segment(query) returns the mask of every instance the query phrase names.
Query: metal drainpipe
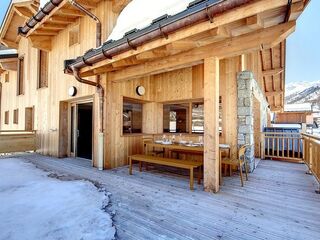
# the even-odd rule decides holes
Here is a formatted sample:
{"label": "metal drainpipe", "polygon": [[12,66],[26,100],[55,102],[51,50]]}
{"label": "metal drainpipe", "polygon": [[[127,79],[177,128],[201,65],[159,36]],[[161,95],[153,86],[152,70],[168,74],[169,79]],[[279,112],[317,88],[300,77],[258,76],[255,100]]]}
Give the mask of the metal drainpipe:
{"label": "metal drainpipe", "polygon": [[[100,75],[96,75],[96,82],[94,82],[81,78],[79,74],[79,69],[75,68],[71,68],[74,76],[76,80],[84,84],[95,86],[99,95],[99,103],[100,123],[98,139],[98,168],[99,170],[103,170],[104,148],[104,90],[101,84],[100,83]],[[100,47],[101,45],[102,39],[101,41],[102,35],[102,27],[101,22],[98,17],[81,5],[74,0],[69,0],[71,4],[77,8],[91,18],[96,22],[96,47]]]}

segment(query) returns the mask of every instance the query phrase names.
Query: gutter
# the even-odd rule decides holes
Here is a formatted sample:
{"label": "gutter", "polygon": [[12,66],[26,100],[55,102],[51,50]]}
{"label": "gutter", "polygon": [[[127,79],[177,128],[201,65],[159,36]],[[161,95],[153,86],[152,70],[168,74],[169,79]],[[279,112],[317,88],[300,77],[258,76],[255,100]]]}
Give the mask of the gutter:
{"label": "gutter", "polygon": [[0,54],[0,59],[7,59],[18,58],[18,54]]}
{"label": "gutter", "polygon": [[30,30],[32,30],[37,24],[43,20],[43,18],[50,14],[52,11],[53,10],[60,5],[63,0],[51,0],[45,4],[39,11],[26,22],[25,26],[21,27],[18,28],[18,34],[23,35],[21,36],[26,36]]}
{"label": "gutter", "polygon": [[254,0],[197,0],[190,3],[187,9],[173,16],[164,15],[152,21],[152,25],[140,30],[134,29],[126,33],[123,38],[116,41],[110,40],[106,42],[99,48],[89,50],[84,55],[73,60],[65,60],[65,72],[70,73],[71,68],[74,67],[78,69],[95,64],[106,59],[111,59],[116,55],[131,50],[136,50],[137,47],[154,40],[161,38],[167,38],[169,34],[177,31],[186,27],[207,21],[213,22],[216,16],[240,6],[253,1]]}

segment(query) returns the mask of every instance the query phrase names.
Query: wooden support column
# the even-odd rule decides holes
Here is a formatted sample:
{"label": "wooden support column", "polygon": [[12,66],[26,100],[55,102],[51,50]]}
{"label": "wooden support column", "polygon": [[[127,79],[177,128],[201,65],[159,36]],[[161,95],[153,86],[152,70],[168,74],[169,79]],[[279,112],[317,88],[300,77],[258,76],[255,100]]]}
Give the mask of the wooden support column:
{"label": "wooden support column", "polygon": [[219,147],[219,59],[216,57],[211,57],[204,59],[204,123],[205,127],[204,134],[204,187],[205,191],[217,193],[219,190]]}
{"label": "wooden support column", "polygon": [[105,78],[105,107],[104,111],[105,115],[104,114],[105,143],[104,141],[105,146],[104,157],[104,168],[106,169],[110,169],[112,168],[111,159],[112,159],[111,152],[111,144],[113,144],[114,143],[112,137],[113,137],[115,133],[115,129],[113,127],[113,114],[112,116],[113,110],[113,97],[114,97],[112,93],[112,82],[108,80],[108,76],[106,73]]}

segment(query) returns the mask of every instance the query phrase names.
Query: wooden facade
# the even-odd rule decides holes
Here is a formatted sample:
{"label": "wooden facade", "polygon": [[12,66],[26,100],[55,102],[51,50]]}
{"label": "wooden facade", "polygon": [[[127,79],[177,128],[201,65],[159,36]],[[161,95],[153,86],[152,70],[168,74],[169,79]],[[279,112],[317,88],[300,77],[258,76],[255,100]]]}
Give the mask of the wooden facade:
{"label": "wooden facade", "polygon": [[[176,103],[203,102],[205,110],[205,129],[204,133],[205,145],[204,161],[205,171],[205,188],[214,191],[218,191],[218,142],[230,144],[233,157],[237,154],[238,141],[237,116],[237,74],[244,70],[252,71],[258,84],[265,94],[272,111],[281,111],[283,103],[285,56],[285,38],[294,31],[296,19],[302,12],[308,1],[294,0],[288,21],[284,21],[288,13],[287,0],[263,0],[250,3],[216,17],[214,22],[207,21],[170,34],[168,39],[157,39],[140,46],[135,50],[124,52],[109,60],[105,60],[80,70],[82,76],[95,82],[95,75],[100,75],[105,92],[104,119],[104,168],[114,168],[128,164],[127,160],[129,155],[143,152],[142,141],[145,136],[163,135],[163,103]],[[42,154],[62,157],[70,155],[71,107],[74,102],[93,102],[93,165],[97,166],[97,152],[99,124],[99,98],[95,88],[78,82],[71,76],[63,73],[63,60],[75,58],[95,46],[95,22],[91,19],[73,8],[66,0],[61,5],[46,17],[25,37],[20,37],[11,31],[16,20],[11,16],[20,16],[13,4],[6,19],[4,28],[1,34],[2,43],[17,49],[20,57],[24,57],[24,93],[17,97],[17,71],[5,70],[1,75],[2,90],[1,99],[1,130],[12,130],[30,128],[30,118],[34,121],[31,125],[37,132],[37,151]],[[96,0],[86,5],[102,22],[102,40],[105,41],[115,25],[118,14],[129,1]],[[133,99],[143,103],[142,125],[143,133],[126,135],[122,132],[123,116],[123,98]],[[39,62],[40,50],[47,52],[47,87],[39,88]],[[222,132],[219,136],[219,99],[222,107]],[[136,92],[136,86],[144,86],[146,95],[138,96]],[[68,89],[73,86],[78,90],[75,97],[68,96]],[[13,109],[19,109],[18,123],[13,123]],[[9,110],[9,123],[5,124],[3,115]],[[197,139],[199,134],[185,134],[186,138]],[[9,74],[9,81],[4,81],[4,74]],[[266,110],[257,108],[257,115]],[[17,25],[23,25],[25,21],[20,19]],[[254,129],[260,132],[261,123]],[[11,45],[6,39],[16,40]],[[88,1],[79,0],[83,5]]]}

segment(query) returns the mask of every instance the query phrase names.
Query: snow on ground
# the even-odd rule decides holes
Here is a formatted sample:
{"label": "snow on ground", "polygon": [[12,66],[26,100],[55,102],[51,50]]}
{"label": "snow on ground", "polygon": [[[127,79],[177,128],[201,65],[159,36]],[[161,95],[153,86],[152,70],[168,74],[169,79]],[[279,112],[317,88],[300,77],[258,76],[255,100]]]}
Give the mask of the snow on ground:
{"label": "snow on ground", "polygon": [[53,178],[49,178],[47,173],[34,167],[33,165],[17,159],[12,158],[10,159],[0,159],[0,239],[13,240],[35,240],[39,239],[43,240],[64,239],[70,240],[77,239],[90,240],[109,239],[113,239],[115,233],[115,229],[112,225],[112,219],[102,208],[108,204],[108,198],[103,192],[99,192],[95,186],[89,182],[85,181],[61,181]]}
{"label": "snow on ground", "polygon": [[155,19],[165,14],[173,15],[182,11],[186,9],[190,2],[194,0],[148,0],[133,0],[124,8],[119,17],[117,21],[116,25],[111,34],[108,38],[109,41],[111,39],[116,40],[121,39],[125,33],[131,30],[136,28],[141,29],[149,25]]}

